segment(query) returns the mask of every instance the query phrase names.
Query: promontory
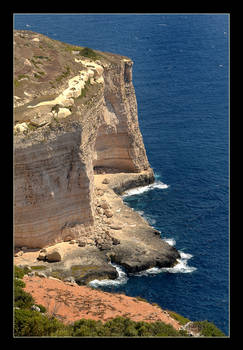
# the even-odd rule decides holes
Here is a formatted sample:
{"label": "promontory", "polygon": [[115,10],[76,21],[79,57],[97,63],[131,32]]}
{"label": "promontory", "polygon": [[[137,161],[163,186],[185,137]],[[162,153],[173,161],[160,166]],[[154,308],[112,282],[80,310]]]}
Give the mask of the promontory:
{"label": "promontory", "polygon": [[111,262],[122,266],[129,272],[136,272],[152,267],[170,267],[175,265],[180,256],[176,249],[161,239],[160,233],[135,211],[124,204],[121,196],[123,192],[130,188],[147,185],[154,182],[154,174],[148,161],[138,122],[137,103],[132,78],[133,61],[129,58],[121,55],[93,50],[86,47],[76,46],[51,39],[41,34],[17,29],[14,33],[14,232],[15,264],[20,265],[27,265],[46,274],[63,279],[73,278],[82,285],[95,278],[117,278],[117,272]]}

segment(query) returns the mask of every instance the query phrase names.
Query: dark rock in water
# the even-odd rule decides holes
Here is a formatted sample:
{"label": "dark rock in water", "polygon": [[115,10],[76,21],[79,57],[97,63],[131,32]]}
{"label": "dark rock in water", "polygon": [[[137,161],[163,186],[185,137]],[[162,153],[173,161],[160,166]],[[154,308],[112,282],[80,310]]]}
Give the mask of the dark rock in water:
{"label": "dark rock in water", "polygon": [[128,272],[132,273],[141,271],[149,268],[156,267],[173,267],[177,263],[177,259],[181,257],[180,256],[176,249],[165,242],[161,240],[159,240],[157,250],[150,246],[145,246],[130,242],[128,244],[118,245],[113,248],[113,253],[110,258],[112,262],[116,263],[124,267]]}

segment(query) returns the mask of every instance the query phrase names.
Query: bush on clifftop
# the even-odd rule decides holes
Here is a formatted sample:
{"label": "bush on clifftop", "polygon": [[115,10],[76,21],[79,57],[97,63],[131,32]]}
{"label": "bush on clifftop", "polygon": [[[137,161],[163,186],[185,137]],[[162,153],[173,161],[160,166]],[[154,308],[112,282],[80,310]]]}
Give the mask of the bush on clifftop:
{"label": "bush on clifftop", "polygon": [[54,335],[58,331],[66,327],[60,322],[54,318],[50,318],[38,312],[27,309],[15,309],[15,317],[14,332],[15,336],[47,336]]}
{"label": "bush on clifftop", "polygon": [[201,334],[202,335],[206,337],[221,337],[226,335],[212,323],[206,320],[204,321],[196,321],[192,323],[196,326],[198,326],[197,327]]}
{"label": "bush on clifftop", "polygon": [[82,49],[81,49],[79,53],[82,56],[92,59],[94,59],[94,60],[98,58],[97,53],[96,55],[95,51],[91,50],[93,49],[86,47]]}
{"label": "bush on clifftop", "polygon": [[[160,322],[149,323],[142,321],[136,322],[124,317],[117,317],[104,323],[100,321],[81,319],[70,325],[65,325],[55,318],[43,313],[46,311],[43,305],[37,305],[41,310],[39,312],[30,308],[35,304],[32,296],[23,290],[25,283],[21,280],[27,271],[19,268],[15,266],[14,273],[14,336],[18,337],[29,336],[42,336],[61,337],[65,336],[72,337],[111,337],[115,336],[124,337],[155,337],[159,336],[163,337],[167,336],[171,337],[175,336],[179,337],[188,336],[185,330],[177,331],[170,325]],[[194,323],[204,336],[225,336],[214,324],[207,321],[195,322]],[[183,318],[179,320],[185,322],[188,320]],[[176,313],[176,318],[180,317]]]}

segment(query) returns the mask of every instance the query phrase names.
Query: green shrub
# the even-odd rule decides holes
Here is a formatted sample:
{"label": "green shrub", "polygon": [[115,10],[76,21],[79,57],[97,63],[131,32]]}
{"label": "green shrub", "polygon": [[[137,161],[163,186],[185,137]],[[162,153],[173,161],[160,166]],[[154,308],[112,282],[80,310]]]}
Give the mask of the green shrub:
{"label": "green shrub", "polygon": [[32,305],[34,305],[34,300],[31,294],[25,292],[22,288],[18,286],[19,287],[15,287],[14,292],[14,301],[15,307],[24,308],[31,308]]}
{"label": "green shrub", "polygon": [[166,324],[162,322],[154,322],[152,325],[151,330],[153,335],[156,336],[177,336],[180,334],[171,326],[173,325]]}
{"label": "green shrub", "polygon": [[143,321],[140,321],[136,323],[135,327],[137,332],[137,336],[151,336],[151,324],[149,323],[147,323]]}
{"label": "green shrub", "polygon": [[143,298],[139,296],[136,296],[138,297],[134,297],[139,301],[141,301],[149,303],[149,301],[144,298]]}
{"label": "green shrub", "polygon": [[79,46],[72,45],[68,44],[65,44],[64,49],[65,50],[69,52],[76,51],[80,51],[82,48]]}
{"label": "green shrub", "polygon": [[58,113],[60,109],[60,105],[58,104],[54,105],[51,109],[51,113],[53,113],[53,112],[57,114],[58,114]]}
{"label": "green shrub", "polygon": [[20,82],[16,79],[14,79],[14,87],[17,88],[20,84]]}
{"label": "green shrub", "polygon": [[212,323],[206,320],[202,321],[196,321],[192,323],[196,326],[197,326],[198,330],[200,331],[201,335],[208,337],[221,337],[226,335]]}
{"label": "green shrub", "polygon": [[28,269],[26,268],[19,268],[19,267],[15,265],[14,268],[14,305],[15,307],[24,308],[29,308],[34,304],[34,300],[31,294],[25,292],[22,288],[24,288],[25,284],[22,280],[23,276],[27,273]]}
{"label": "green shrub", "polygon": [[[121,317],[117,317],[103,324],[101,321],[90,320],[82,319],[76,322],[72,325],[65,325],[53,317],[51,318],[41,313],[46,312],[46,308],[41,305],[36,305],[40,308],[40,312],[31,309],[31,306],[35,304],[32,296],[23,290],[25,283],[21,280],[28,271],[27,268],[20,268],[14,265],[14,304],[15,308],[14,321],[14,336],[51,336],[55,337],[62,336],[89,336],[93,337],[108,336],[117,336],[134,337],[139,336],[143,337],[158,336],[188,336],[187,331],[176,331],[173,327],[162,322],[156,322],[150,323],[142,321],[138,322],[133,321],[128,318]],[[217,328],[214,324],[207,321],[201,321],[197,322],[193,322],[203,336],[226,336],[223,332]],[[170,311],[170,315],[176,319],[183,325],[189,321],[182,316]]]}
{"label": "green shrub", "polygon": [[41,313],[45,313],[46,312],[46,308],[42,305],[38,304],[34,304],[41,309],[40,310]]}
{"label": "green shrub", "polygon": [[19,74],[18,76],[18,80],[20,80],[24,78],[28,78],[29,80],[29,76],[25,74]]}
{"label": "green shrub", "polygon": [[104,325],[109,334],[109,335],[114,336],[119,336],[124,334],[125,326],[125,319],[122,317],[117,317],[111,320],[106,322],[105,325]]}
{"label": "green shrub", "polygon": [[125,329],[124,332],[124,336],[128,336],[132,337],[134,336],[138,336],[138,333],[136,329],[134,324],[130,324],[132,325],[128,325]]}
{"label": "green shrub", "polygon": [[90,48],[86,47],[82,48],[84,49],[81,49],[79,53],[80,53],[80,55],[91,59],[95,59],[94,60],[98,58],[98,56],[95,52],[95,51]]}
{"label": "green shrub", "polygon": [[30,267],[32,268],[30,269],[35,270],[45,270],[47,267],[44,265],[35,265]]}
{"label": "green shrub", "polygon": [[34,131],[39,127],[36,125],[34,125],[30,123],[28,123],[27,126],[29,130]]}
{"label": "green shrub", "polygon": [[63,326],[65,327],[61,327],[55,330],[55,331],[50,333],[50,336],[53,337],[72,337],[72,326]]}
{"label": "green shrub", "polygon": [[107,333],[111,336],[146,336],[144,337],[151,336],[178,336],[181,334],[176,331],[173,327],[162,322],[157,322],[149,323],[141,321],[137,322],[131,320],[127,318],[117,317],[105,323],[104,327],[107,329]]}
{"label": "green shrub", "polygon": [[190,321],[188,318],[186,318],[183,316],[175,312],[167,310],[169,311],[166,312],[168,312],[170,316],[176,320],[182,325],[184,325]]}
{"label": "green shrub", "polygon": [[15,265],[14,268],[14,277],[21,279],[22,279],[24,275],[28,273],[30,271],[26,268],[21,268]]}
{"label": "green shrub", "polygon": [[90,77],[86,82],[84,87],[81,91],[81,93],[77,98],[87,97],[86,96],[87,92],[89,87],[90,87]]}
{"label": "green shrub", "polygon": [[75,336],[103,336],[108,335],[108,333],[104,327],[101,321],[100,321],[82,319],[78,321],[77,321],[73,324],[72,335]]}
{"label": "green shrub", "polygon": [[55,318],[50,319],[46,316],[36,311],[25,309],[16,309],[14,317],[14,336],[48,336],[61,330],[66,327]]}
{"label": "green shrub", "polygon": [[62,72],[63,73],[55,78],[56,82],[60,82],[63,78],[65,78],[69,75],[71,71],[70,72],[70,68],[67,64],[65,67],[66,70]]}
{"label": "green shrub", "polygon": [[25,283],[20,279],[16,278],[14,280],[14,288],[19,288],[17,287],[24,288],[25,287]]}

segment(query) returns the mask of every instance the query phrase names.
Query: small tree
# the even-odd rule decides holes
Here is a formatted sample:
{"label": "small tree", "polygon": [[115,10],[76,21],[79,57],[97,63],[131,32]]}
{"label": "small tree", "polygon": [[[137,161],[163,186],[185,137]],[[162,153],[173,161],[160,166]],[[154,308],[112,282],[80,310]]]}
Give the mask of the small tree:
{"label": "small tree", "polygon": [[86,47],[84,47],[84,48],[80,50],[79,54],[82,56],[92,59],[96,60],[98,57],[98,56],[95,51],[90,48]]}
{"label": "small tree", "polygon": [[57,104],[55,105],[51,108],[51,112],[53,115],[54,117],[54,113],[56,113],[58,117],[59,108],[60,110],[60,106],[61,105]]}

